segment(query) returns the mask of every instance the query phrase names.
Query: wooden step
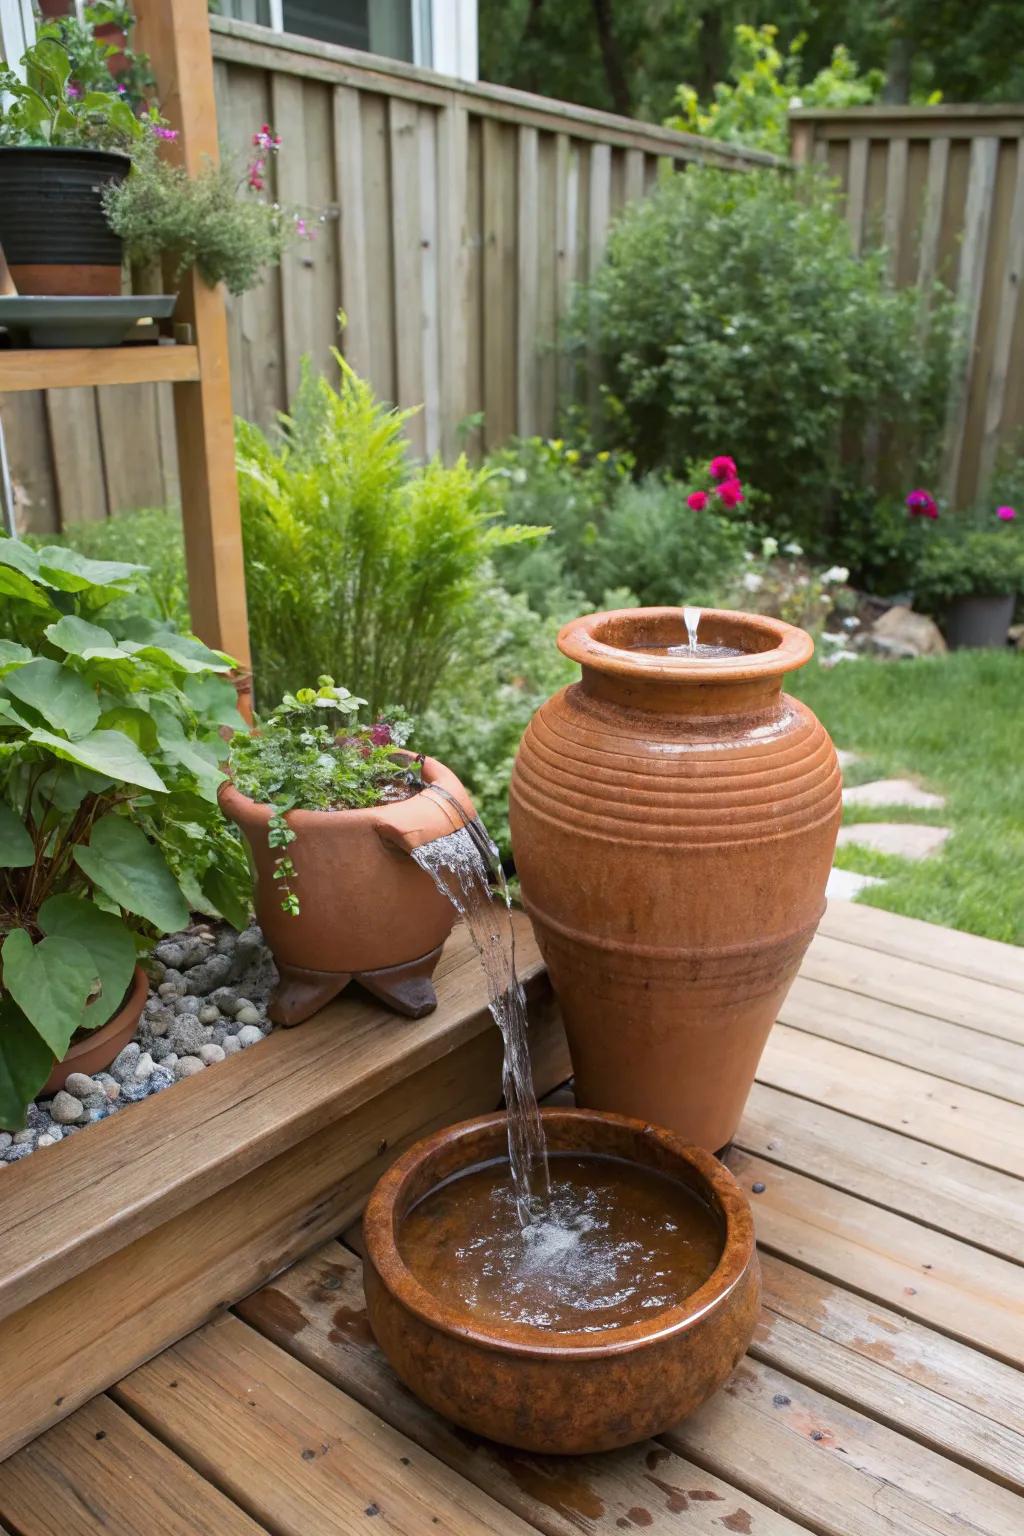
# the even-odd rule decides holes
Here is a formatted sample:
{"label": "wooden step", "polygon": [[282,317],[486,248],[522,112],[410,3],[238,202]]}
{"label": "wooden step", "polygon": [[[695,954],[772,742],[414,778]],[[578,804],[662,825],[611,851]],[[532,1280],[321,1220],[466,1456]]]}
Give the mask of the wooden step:
{"label": "wooden step", "polygon": [[[377,1177],[398,1152],[431,1128],[495,1108],[500,1099],[501,1042],[486,1005],[483,971],[462,927],[454,931],[437,972],[438,1010],[420,1022],[400,1019],[373,1003],[345,996],[296,1030],[278,1030],[261,1044],[6,1171],[0,1224],[0,1369],[5,1411],[0,1417],[0,1458],[346,1225],[357,1215]],[[563,1033],[529,923],[515,915],[517,955],[530,1006],[532,1055],[541,1092],[566,1078],[569,1068]]]}

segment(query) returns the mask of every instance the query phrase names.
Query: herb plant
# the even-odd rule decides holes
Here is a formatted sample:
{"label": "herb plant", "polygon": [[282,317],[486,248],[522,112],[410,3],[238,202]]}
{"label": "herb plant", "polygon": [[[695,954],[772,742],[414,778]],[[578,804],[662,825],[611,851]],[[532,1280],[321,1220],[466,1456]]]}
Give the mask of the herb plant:
{"label": "herb plant", "polygon": [[128,152],[146,137],[146,122],[135,114],[130,104],[115,90],[81,86],[72,78],[72,60],[57,24],[41,26],[35,43],[28,48],[22,60],[26,73],[24,81],[11,70],[0,68],[0,146],[34,146],[79,147]]}
{"label": "herb plant", "polygon": [[[410,735],[411,723],[400,711],[360,729],[353,726],[353,718],[366,701],[335,685],[332,677],[321,674],[315,687],[287,694],[254,734],[239,733],[233,738],[230,756],[231,777],[238,792],[259,803],[272,805],[275,811],[268,825],[268,846],[285,850],[297,837],[285,818],[290,810],[325,811],[366,808],[422,789],[422,759],[397,754]],[[300,914],[299,898],[292,883],[296,872],[290,856],[282,852],[274,863],[274,879],[281,883],[281,910],[294,917]]]}
{"label": "herb plant", "polygon": [[140,617],[115,619],[116,601],[132,591],[144,572],[129,563],[91,560],[63,546],[34,548],[0,538],[0,1066],[0,1125],[14,1126],[78,1031],[98,1028],[117,1012],[131,980],[137,947],[146,948],[152,936],[184,927],[191,909],[226,917],[238,927],[247,922],[250,884],[242,847],[218,812],[222,726],[240,726],[229,659],[186,634]]}

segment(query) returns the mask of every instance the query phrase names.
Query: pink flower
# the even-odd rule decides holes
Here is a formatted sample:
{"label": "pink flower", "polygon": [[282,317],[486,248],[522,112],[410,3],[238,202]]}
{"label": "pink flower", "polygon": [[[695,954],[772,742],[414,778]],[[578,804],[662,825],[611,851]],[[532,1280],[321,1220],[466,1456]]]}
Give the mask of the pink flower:
{"label": "pink flower", "polygon": [[924,516],[934,520],[938,518],[938,508],[934,498],[926,489],[917,489],[909,493],[905,500],[911,516]]}
{"label": "pink flower", "polygon": [[305,218],[299,215],[295,215],[295,225],[296,233],[299,238],[311,241],[315,239],[317,233],[316,229],[310,226]]}
{"label": "pink flower", "polygon": [[1008,505],[1004,505],[997,508],[996,515],[1001,521],[1008,522],[1015,520],[1017,514],[1015,508]]}
{"label": "pink flower", "polygon": [[268,153],[276,153],[281,146],[281,137],[273,132],[269,124],[264,123],[259,130],[251,136],[254,147]]}
{"label": "pink flower", "polygon": [[384,721],[377,721],[370,729],[370,738],[374,746],[379,747],[391,745],[392,741],[392,734],[390,725]]}
{"label": "pink flower", "polygon": [[697,490],[691,493],[687,498],[687,504],[690,509],[694,511],[701,511],[707,506],[708,496],[706,492]]}
{"label": "pink flower", "polygon": [[712,459],[708,467],[711,477],[717,481],[726,481],[737,480],[738,474],[735,462],[731,457],[723,455]]}
{"label": "pink flower", "polygon": [[73,82],[68,82],[66,86],[66,97],[71,100],[79,99],[82,95],[82,91],[80,87]]}
{"label": "pink flower", "polygon": [[744,497],[740,481],[735,476],[725,480],[716,488],[716,493],[725,508],[734,508],[744,502]]}
{"label": "pink flower", "polygon": [[172,142],[178,139],[178,131],[172,128],[163,125],[154,121],[150,126],[155,138],[165,141]]}

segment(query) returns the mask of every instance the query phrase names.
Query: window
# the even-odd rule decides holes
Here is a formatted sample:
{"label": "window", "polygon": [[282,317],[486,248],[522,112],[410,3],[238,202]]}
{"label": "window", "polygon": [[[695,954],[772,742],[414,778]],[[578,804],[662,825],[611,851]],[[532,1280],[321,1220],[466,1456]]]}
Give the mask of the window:
{"label": "window", "polygon": [[226,16],[334,44],[399,59],[467,79],[477,79],[477,0],[221,0],[220,11]]}

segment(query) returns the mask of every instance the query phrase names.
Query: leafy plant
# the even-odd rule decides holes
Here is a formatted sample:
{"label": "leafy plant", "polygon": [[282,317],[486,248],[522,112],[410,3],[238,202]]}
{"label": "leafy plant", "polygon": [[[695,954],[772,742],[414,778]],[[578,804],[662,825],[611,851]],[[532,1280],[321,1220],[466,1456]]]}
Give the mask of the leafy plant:
{"label": "leafy plant", "polygon": [[11,70],[0,68],[0,145],[58,146],[127,151],[144,139],[147,131],[144,121],[137,117],[130,104],[114,90],[96,88],[94,81],[85,89],[72,80],[72,61],[58,25],[50,24],[40,27],[36,41],[26,51],[21,62],[25,68],[24,81]]}
{"label": "leafy plant", "polygon": [[915,606],[927,612],[940,612],[954,599],[973,596],[1024,596],[1024,533],[1020,530],[1024,517],[1019,517],[1012,506],[1005,505],[994,512],[952,515],[926,529],[914,577]]}
{"label": "leafy plant", "polygon": [[877,102],[884,82],[883,71],[875,69],[862,74],[846,46],[834,46],[829,64],[801,84],[804,34],[798,34],[784,55],[776,45],[777,26],[740,24],[734,30],[734,54],[730,70],[731,81],[715,83],[712,101],[703,108],[693,85],[679,85],[676,96],[680,111],[664,120],[667,127],[761,149],[782,156],[789,154],[788,111],[793,106],[843,109]]}
{"label": "leafy plant", "polygon": [[181,521],[177,512],[165,508],[153,507],[124,512],[96,521],[68,525],[60,533],[41,536],[26,535],[26,541],[37,548],[51,542],[66,545],[93,560],[119,559],[138,564],[143,569],[131,589],[115,600],[113,610],[118,616],[140,614],[187,630],[190,626],[188,592]]}
{"label": "leafy plant", "polygon": [[931,323],[925,339],[919,334],[920,292],[888,288],[880,256],[856,257],[830,191],[817,177],[769,171],[735,174],[696,166],[666,179],[651,197],[629,207],[610,233],[605,259],[577,311],[572,332],[579,353],[595,347],[605,377],[605,406],[593,429],[604,447],[629,446],[641,467],[685,474],[688,460],[718,453],[723,443],[742,441],[746,472],[766,497],[774,532],[794,535],[814,553],[826,553],[832,529],[841,527],[848,501],[872,481],[864,454],[844,466],[843,443],[859,443],[869,423],[883,422],[900,445],[902,464],[923,476],[940,443],[952,344],[952,306],[939,290],[931,294]]}
{"label": "leafy plant", "polygon": [[52,24],[61,43],[68,53],[71,65],[71,80],[80,92],[104,91],[118,95],[138,114],[146,111],[155,89],[155,80],[148,55],[136,52],[132,42],[136,21],[132,6],[127,0],[103,0],[99,3],[82,5],[80,17],[77,13],[54,18]]}
{"label": "leafy plant", "polygon": [[440,687],[485,589],[488,557],[498,548],[542,536],[542,530],[501,524],[489,473],[472,468],[463,456],[449,468],[438,462],[412,467],[402,431],[409,414],[386,408],[337,353],[341,377],[337,390],[305,364],[292,410],[275,442],[250,423],[237,424],[237,454],[256,687],[264,708],[296,674],[314,675],[325,662],[334,676],[346,676],[374,713],[393,702],[419,715]]}
{"label": "leafy plant", "polygon": [[248,914],[248,872],[239,842],[224,825],[216,801],[223,747],[218,729],[240,724],[228,659],[189,635],[140,617],[116,620],[114,606],[140,580],[141,568],[125,562],[93,561],[63,546],[32,547],[4,538],[0,542],[0,926],[0,1124],[15,1125],[76,1032],[98,1028],[118,1011],[132,975],[137,944],[184,925],[193,908],[244,925]]}
{"label": "leafy plant", "polygon": [[[408,795],[422,787],[421,760],[395,754],[410,734],[411,722],[400,712],[361,729],[351,730],[351,719],[367,701],[334,684],[333,678],[321,674],[315,687],[287,694],[254,734],[239,733],[233,738],[230,759],[231,778],[240,793],[259,803],[272,805],[275,811],[268,825],[269,847],[286,849],[297,837],[285,818],[292,809],[328,811],[363,808]],[[299,915],[300,903],[292,882],[296,872],[291,857],[283,853],[275,860],[274,879],[281,883],[281,909],[291,916]]]}

